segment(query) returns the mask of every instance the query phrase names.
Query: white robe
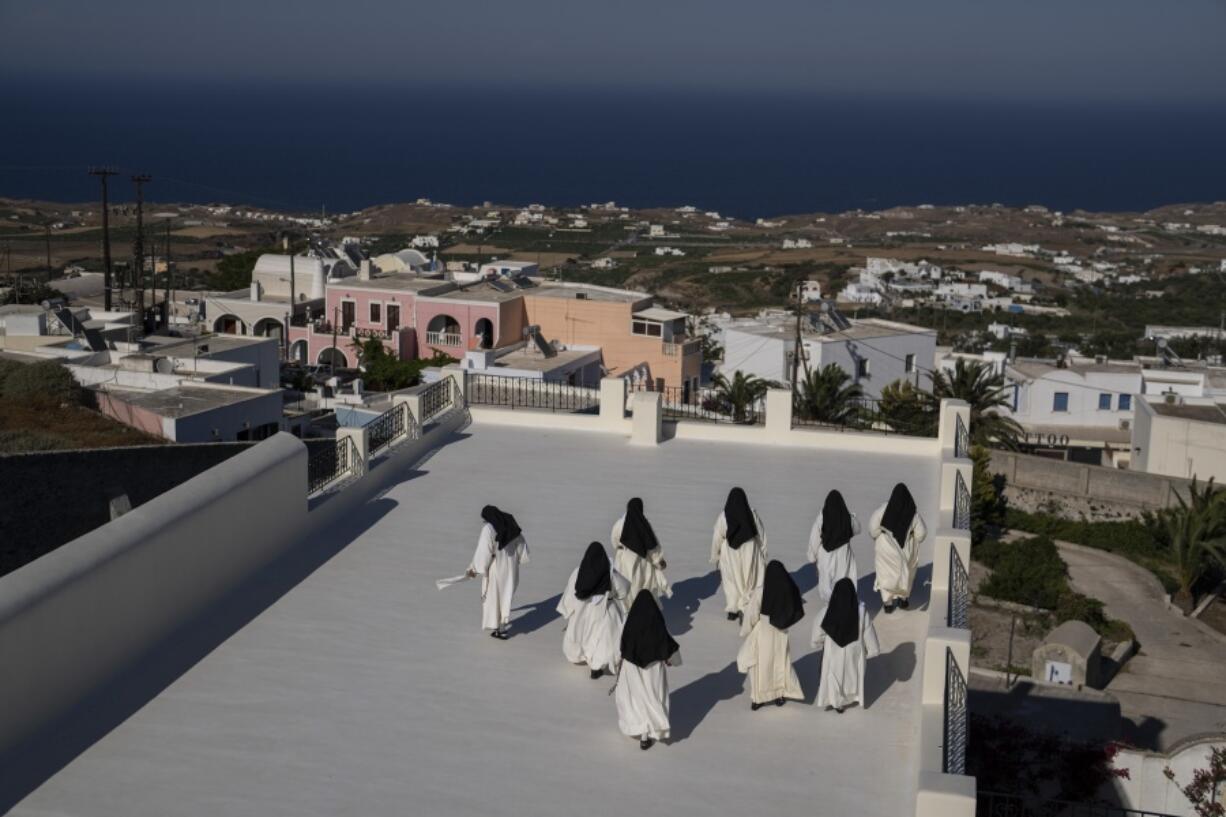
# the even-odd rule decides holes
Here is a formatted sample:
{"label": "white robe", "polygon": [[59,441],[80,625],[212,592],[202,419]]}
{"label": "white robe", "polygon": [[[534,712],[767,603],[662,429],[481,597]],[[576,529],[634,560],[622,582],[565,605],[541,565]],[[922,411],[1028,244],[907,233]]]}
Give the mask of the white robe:
{"label": "white robe", "polygon": [[820,624],[827,611],[823,608],[819,613],[814,623],[812,641],[813,647],[822,647],[824,642],[820,682],[816,702],[816,706],[842,708],[854,703],[864,706],[866,659],[880,655],[880,645],[871,620],[866,613],[865,607],[861,602],[859,606],[860,628],[860,637],[843,647],[828,639]]}
{"label": "white robe", "polygon": [[711,564],[718,564],[725,598],[725,613],[743,612],[754,590],[761,586],[767,557],[767,541],[764,527],[755,509],[753,514],[758,533],[756,537],[744,543],[738,548],[729,547],[727,540],[727,527],[724,512],[720,512],[714,527],[710,559]]}
{"label": "white robe", "polygon": [[[644,669],[628,661],[622,661],[614,697],[617,707],[619,728],[623,734],[636,739],[649,738],[655,740],[668,739],[670,732],[669,709],[669,690],[666,665],[664,661],[654,662]],[[680,665],[681,657],[678,649],[669,660],[672,666]],[[620,661],[620,631],[618,637]]]}
{"label": "white robe", "polygon": [[769,619],[760,616],[762,590],[760,586],[751,595],[741,629],[741,635],[746,637],[737,656],[738,671],[749,674],[751,701],[758,704],[772,702],[780,698],[803,700],[804,695],[791,659],[789,633],[772,625]]}
{"label": "white robe", "polygon": [[920,514],[916,512],[904,543],[900,546],[889,531],[880,525],[887,503],[876,510],[870,519],[869,530],[875,541],[875,575],[874,589],[880,591],[884,604],[894,600],[910,598],[919,558],[919,545],[927,536],[926,526]]}
{"label": "white robe", "polygon": [[646,560],[620,543],[620,539],[624,520],[624,514],[613,526],[611,538],[615,548],[614,563],[615,569],[630,581],[630,592],[628,597],[631,603],[641,589],[648,589],[657,600],[662,596],[671,598],[672,592],[668,581],[659,565],[663,558],[662,545],[649,551]]}
{"label": "white robe", "polygon": [[490,523],[484,523],[470,568],[478,575],[482,576],[482,597],[483,601],[482,628],[489,630],[503,629],[508,623],[514,593],[518,585],[520,563],[529,563],[529,552],[527,543],[522,534],[502,549],[498,549],[496,533]]}
{"label": "white robe", "polygon": [[618,640],[624,620],[623,603],[629,588],[629,582],[615,570],[611,570],[611,591],[582,600],[575,595],[574,586],[578,571],[577,567],[571,574],[557,606],[557,611],[566,621],[563,643],[564,656],[573,664],[586,664],[593,670],[617,671]]}
{"label": "white robe", "polygon": [[[820,511],[811,530],[807,555],[809,561],[816,564],[818,581],[817,586],[819,601],[822,606],[828,603],[835,583],[843,578],[849,578],[854,583],[858,582],[859,574],[850,542],[832,552],[826,551],[822,544],[821,532],[823,519],[823,515]],[[853,537],[861,532],[860,524],[854,512],[850,517]]]}

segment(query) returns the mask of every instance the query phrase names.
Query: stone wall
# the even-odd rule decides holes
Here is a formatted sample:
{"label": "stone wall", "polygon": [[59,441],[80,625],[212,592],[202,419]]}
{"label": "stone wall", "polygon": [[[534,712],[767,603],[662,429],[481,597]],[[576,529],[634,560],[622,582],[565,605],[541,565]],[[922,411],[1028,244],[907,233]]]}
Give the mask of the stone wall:
{"label": "stone wall", "polygon": [[254,443],[217,443],[186,445],[161,445],[0,455],[0,496],[4,497],[5,512],[0,515],[0,576],[5,574],[50,551],[111,521],[111,501],[125,495],[133,509],[250,447]]}
{"label": "stone wall", "polygon": [[1176,494],[1185,494],[1189,481],[1182,479],[996,450],[992,450],[991,471],[1004,475],[1006,482],[1005,494],[1011,507],[1030,512],[1045,511],[1065,518],[1103,521],[1139,517],[1143,511],[1161,509],[1176,504]]}

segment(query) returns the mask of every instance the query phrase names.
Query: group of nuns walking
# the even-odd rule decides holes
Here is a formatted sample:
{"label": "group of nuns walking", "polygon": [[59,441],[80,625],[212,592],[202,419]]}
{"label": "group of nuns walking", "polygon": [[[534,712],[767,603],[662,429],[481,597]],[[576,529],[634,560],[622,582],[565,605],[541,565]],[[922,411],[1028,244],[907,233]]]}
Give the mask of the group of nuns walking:
{"label": "group of nuns walking", "polygon": [[[647,749],[670,734],[668,668],[681,664],[679,646],[669,632],[658,600],[672,596],[662,549],[639,498],[634,498],[612,528],[613,559],[599,542],[590,543],[560,596],[556,611],[564,618],[563,653],[570,663],[588,666],[592,680],[609,673],[617,676],[613,691],[620,730]],[[801,591],[781,561],[768,559],[765,527],[741,487],[732,488],[714,526],[709,560],[719,568],[727,619],[738,622],[743,642],[735,660],[739,671],[749,676],[751,709],[805,697],[792,661],[788,631],[806,615]],[[857,594],[858,570],[850,542],[862,529],[838,490],[829,492],[811,531],[807,557],[816,566],[819,609],[812,626],[811,645],[824,650],[816,705],[842,713],[852,703],[863,706],[866,661],[881,651],[872,621]],[[900,482],[870,518],[869,531],[874,540],[875,590],[881,594],[884,613],[907,608],[926,526],[907,487]],[[486,505],[477,550],[466,576],[482,576],[483,628],[505,640],[520,564],[528,561],[528,546],[514,516]]]}

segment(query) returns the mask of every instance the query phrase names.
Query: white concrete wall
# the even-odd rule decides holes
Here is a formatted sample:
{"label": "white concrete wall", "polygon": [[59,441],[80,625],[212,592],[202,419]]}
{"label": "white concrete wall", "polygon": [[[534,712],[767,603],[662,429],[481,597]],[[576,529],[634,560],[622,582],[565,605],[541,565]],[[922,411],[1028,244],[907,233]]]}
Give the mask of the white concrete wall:
{"label": "white concrete wall", "polygon": [[[1226,734],[1194,741],[1176,749],[1170,756],[1125,749],[1115,755],[1114,768],[1128,770],[1128,778],[1115,781],[1115,787],[1127,808],[1181,817],[1196,817],[1192,805],[1179,789],[1190,782],[1195,771],[1208,768],[1212,747],[1226,748]],[[1169,780],[1164,773],[1168,767],[1175,773],[1175,781]]]}
{"label": "white concrete wall", "polygon": [[786,370],[786,356],[794,339],[781,334],[778,338],[768,337],[726,326],[722,333],[722,343],[724,347],[724,361],[720,369],[729,376],[734,372],[739,371],[762,378],[781,382],[790,379],[790,372]]}
{"label": "white concrete wall", "polygon": [[[1012,415],[1020,422],[1030,425],[1067,425],[1118,428],[1121,419],[1132,419],[1134,410],[1119,410],[1119,393],[1134,395],[1132,402],[1134,409],[1141,386],[1141,373],[1088,373],[1084,378],[1073,370],[1059,370],[1020,388],[1018,411]],[[1054,397],[1057,392],[1066,392],[1068,396],[1068,412],[1053,411]],[[1101,411],[1098,407],[1100,393],[1110,393],[1112,407]]]}
{"label": "white concrete wall", "polygon": [[181,443],[235,441],[241,431],[248,430],[254,431],[259,426],[271,423],[279,425],[282,417],[283,399],[281,391],[270,391],[264,394],[253,394],[251,399],[235,404],[227,405],[199,413],[173,419],[173,436],[168,438]]}
{"label": "white concrete wall", "polygon": [[240,582],[296,542],[305,521],[307,451],[302,442],[284,433],[232,458],[109,523],[0,578],[0,653],[5,659],[0,678],[0,753],[55,718]]}
{"label": "white concrete wall", "polygon": [[[873,338],[864,342],[853,339],[829,340],[813,345],[814,351],[810,353],[810,366],[834,363],[851,375],[869,397],[879,398],[884,387],[900,379],[905,379],[915,384],[918,371],[919,385],[926,389],[931,388],[931,376],[923,370],[930,367],[935,354],[935,334],[921,334],[915,333]],[[857,378],[857,359],[869,360],[869,375],[864,378]],[[914,354],[914,372],[906,372],[905,360],[908,354]]]}
{"label": "white concrete wall", "polygon": [[1133,468],[1149,473],[1186,478],[1195,477],[1203,482],[1211,477],[1220,483],[1226,479],[1226,424],[1198,422],[1176,417],[1157,415],[1144,401],[1140,401],[1132,437],[1133,455]]}

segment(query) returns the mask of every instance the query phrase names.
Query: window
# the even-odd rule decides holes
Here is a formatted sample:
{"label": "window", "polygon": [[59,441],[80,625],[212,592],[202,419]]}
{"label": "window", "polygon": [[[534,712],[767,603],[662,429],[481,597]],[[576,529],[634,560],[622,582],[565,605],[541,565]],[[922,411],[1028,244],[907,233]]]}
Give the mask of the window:
{"label": "window", "polygon": [[866,359],[859,359],[857,362],[857,378],[866,378],[870,376],[870,361]]}
{"label": "window", "polygon": [[1066,412],[1069,410],[1068,403],[1068,398],[1069,396],[1067,392],[1055,392],[1053,399],[1053,412]]}
{"label": "window", "polygon": [[398,329],[400,324],[400,308],[398,304],[389,304],[387,311],[387,327],[388,331],[394,331]]}
{"label": "window", "polygon": [[373,324],[380,324],[382,319],[381,316],[381,304],[376,302],[369,303],[369,322]]}
{"label": "window", "polygon": [[1118,398],[1118,410],[1125,411],[1131,410],[1131,395],[1125,394],[1121,394]]}
{"label": "window", "polygon": [[1099,401],[1098,406],[1099,410],[1111,410],[1111,395],[1104,393],[1099,395]]}
{"label": "window", "polygon": [[915,354],[907,354],[905,357],[905,373],[914,373],[915,369]]}
{"label": "window", "polygon": [[645,321],[636,320],[632,322],[632,330],[633,334],[655,337],[662,337],[662,325],[658,323],[654,323]]}

